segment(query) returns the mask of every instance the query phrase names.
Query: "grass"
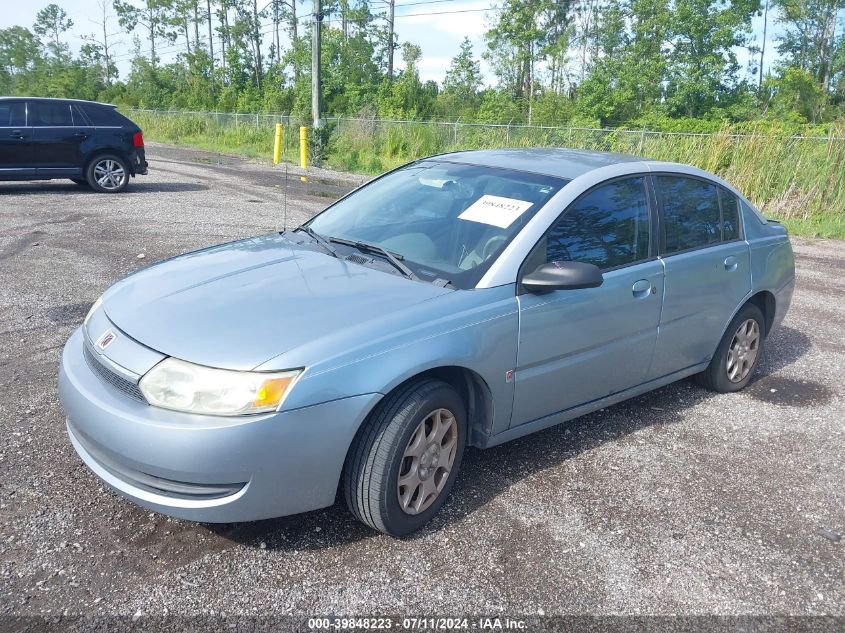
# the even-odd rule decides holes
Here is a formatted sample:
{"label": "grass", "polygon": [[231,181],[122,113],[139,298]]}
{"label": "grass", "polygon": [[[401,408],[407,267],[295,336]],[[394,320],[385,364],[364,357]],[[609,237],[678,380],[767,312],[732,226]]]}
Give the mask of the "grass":
{"label": "grass", "polygon": [[[845,239],[845,141],[832,138],[845,136],[845,128],[836,129],[830,137],[823,140],[794,138],[788,134],[772,135],[769,127],[767,134],[731,135],[728,130],[708,135],[659,135],[621,129],[609,131],[527,128],[453,126],[424,123],[403,124],[386,122],[345,120],[330,129],[325,157],[328,166],[358,173],[376,174],[422,156],[463,149],[510,147],[567,147],[643,155],[654,159],[691,164],[720,175],[746,194],[767,215],[781,220],[794,235]],[[271,160],[273,144],[273,126],[256,119],[217,121],[213,115],[179,114],[152,114],[141,112],[131,114],[150,139]],[[282,159],[298,162],[298,128],[286,128]]]}

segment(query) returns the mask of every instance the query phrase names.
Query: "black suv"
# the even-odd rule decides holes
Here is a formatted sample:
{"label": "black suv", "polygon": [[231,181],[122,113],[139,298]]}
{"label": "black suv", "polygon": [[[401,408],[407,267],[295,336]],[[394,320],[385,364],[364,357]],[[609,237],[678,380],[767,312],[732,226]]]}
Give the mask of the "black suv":
{"label": "black suv", "polygon": [[127,187],[130,176],[147,173],[143,136],[139,127],[116,110],[116,106],[87,101],[21,97],[0,97],[0,180],[32,180],[68,178],[81,185],[88,185],[97,192],[115,193],[122,191]]}

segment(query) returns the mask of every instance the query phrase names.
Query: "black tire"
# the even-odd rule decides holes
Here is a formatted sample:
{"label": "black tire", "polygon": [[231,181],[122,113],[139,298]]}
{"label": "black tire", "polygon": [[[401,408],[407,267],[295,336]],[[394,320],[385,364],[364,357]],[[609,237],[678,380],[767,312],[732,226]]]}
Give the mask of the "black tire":
{"label": "black tire", "polygon": [[[707,369],[696,375],[697,383],[710,390],[721,393],[735,392],[744,388],[750,381],[758,365],[763,352],[764,343],[766,335],[764,315],[756,305],[749,303],[742,307],[728,326]],[[745,374],[744,370],[741,376],[736,376],[733,381],[729,375],[728,358],[729,352],[740,327],[750,320],[755,321],[759,335],[757,340],[756,353]]]}
{"label": "black tire", "polygon": [[[86,168],[86,180],[89,185],[94,191],[102,193],[119,193],[124,191],[128,185],[130,174],[127,162],[122,158],[114,154],[105,153],[96,156],[89,162]],[[110,180],[103,185],[98,182],[99,168],[112,164],[116,164],[122,172],[122,176],[118,185],[113,185]]]}
{"label": "black tire", "polygon": [[[393,536],[401,537],[418,530],[436,514],[445,501],[457,476],[465,447],[467,431],[465,405],[458,393],[448,384],[438,380],[425,379],[407,384],[385,397],[373,411],[358,433],[345,463],[343,477],[343,486],[346,503],[355,517],[372,528]],[[451,469],[439,474],[446,477],[445,483],[428,507],[416,514],[405,513],[399,501],[399,473],[406,459],[405,453],[410,441],[422,423],[438,409],[446,409],[453,414],[457,429],[457,449]]]}
{"label": "black tire", "polygon": [[84,179],[74,178],[69,179],[76,184],[82,186],[88,186],[88,181]]}

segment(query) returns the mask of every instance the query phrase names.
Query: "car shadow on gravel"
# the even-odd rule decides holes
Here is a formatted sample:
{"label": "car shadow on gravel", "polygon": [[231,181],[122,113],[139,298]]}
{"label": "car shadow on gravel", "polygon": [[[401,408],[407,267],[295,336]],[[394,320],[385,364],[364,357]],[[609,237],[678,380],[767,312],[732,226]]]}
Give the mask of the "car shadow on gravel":
{"label": "car shadow on gravel", "polygon": [[[86,185],[79,185],[72,183],[53,183],[48,181],[44,182],[0,183],[0,195],[61,193],[67,195],[89,195],[93,196],[106,195],[95,192]],[[195,192],[208,190],[210,186],[199,183],[177,182],[153,182],[131,181],[126,191],[116,195]]]}
{"label": "car shadow on gravel", "polygon": [[[413,539],[424,537],[470,515],[525,478],[561,464],[570,458],[608,442],[620,442],[633,433],[650,426],[666,426],[682,421],[681,412],[712,398],[726,397],[701,388],[690,378],[556,426],[487,450],[467,449],[458,479],[447,504],[424,529],[406,538]],[[332,507],[299,515],[246,523],[206,525],[208,529],[219,536],[248,546],[272,549],[318,549],[340,545],[378,536],[375,532],[353,519],[340,498]],[[781,327],[776,331],[755,379],[749,389],[758,384],[766,388],[768,381],[781,379],[773,374],[797,361],[811,349],[809,336],[793,328]]]}

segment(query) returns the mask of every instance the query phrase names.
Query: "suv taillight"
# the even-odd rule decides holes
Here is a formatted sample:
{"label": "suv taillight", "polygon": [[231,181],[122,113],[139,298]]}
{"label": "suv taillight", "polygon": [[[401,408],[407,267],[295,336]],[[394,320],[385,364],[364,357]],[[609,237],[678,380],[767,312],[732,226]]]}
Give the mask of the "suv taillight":
{"label": "suv taillight", "polygon": [[139,131],[133,135],[133,146],[137,148],[143,148],[144,146],[143,134]]}

